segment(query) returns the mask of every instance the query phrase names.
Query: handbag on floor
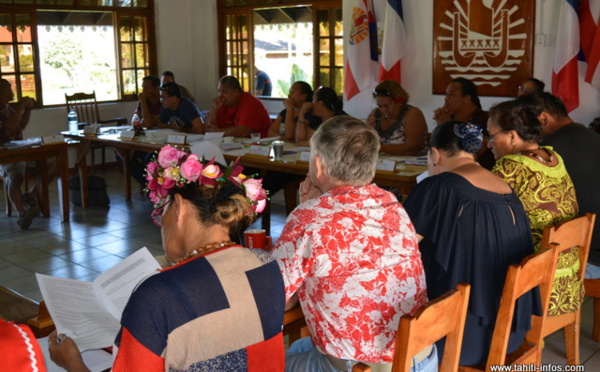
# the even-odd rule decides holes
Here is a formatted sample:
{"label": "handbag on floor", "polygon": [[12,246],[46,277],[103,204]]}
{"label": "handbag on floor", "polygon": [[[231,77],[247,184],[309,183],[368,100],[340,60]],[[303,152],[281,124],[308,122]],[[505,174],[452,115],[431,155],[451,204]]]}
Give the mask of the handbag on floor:
{"label": "handbag on floor", "polygon": [[[110,200],[107,191],[107,186],[105,181],[103,178],[95,176],[88,176],[88,207],[104,208],[109,206]],[[72,204],[76,206],[82,206],[80,180],[78,176],[69,179],[69,186]]]}

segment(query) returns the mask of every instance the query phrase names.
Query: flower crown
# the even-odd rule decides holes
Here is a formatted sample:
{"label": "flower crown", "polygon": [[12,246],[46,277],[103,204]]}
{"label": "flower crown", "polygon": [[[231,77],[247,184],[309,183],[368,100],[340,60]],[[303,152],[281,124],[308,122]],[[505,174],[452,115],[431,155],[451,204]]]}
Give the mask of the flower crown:
{"label": "flower crown", "polygon": [[267,191],[263,189],[261,179],[248,178],[242,173],[243,167],[238,164],[239,158],[232,164],[224,169],[214,162],[214,158],[209,161],[201,160],[196,155],[186,153],[168,145],[161,149],[157,156],[146,166],[147,189],[155,209],[152,214],[152,218],[157,225],[157,217],[161,215],[164,208],[170,201],[172,197],[170,193],[170,189],[183,187],[184,185],[197,182],[199,186],[214,187],[217,182],[231,183],[243,190],[250,205],[249,214],[260,213],[265,209],[267,198]]}

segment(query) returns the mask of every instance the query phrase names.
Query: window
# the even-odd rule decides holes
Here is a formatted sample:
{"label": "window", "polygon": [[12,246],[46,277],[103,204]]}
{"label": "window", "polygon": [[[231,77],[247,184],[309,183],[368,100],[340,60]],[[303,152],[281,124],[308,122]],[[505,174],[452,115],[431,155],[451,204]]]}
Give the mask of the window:
{"label": "window", "polygon": [[343,91],[343,50],[341,1],[335,0],[301,2],[297,1],[283,0],[260,1],[256,0],[219,0],[220,34],[220,73],[237,76],[244,90],[254,92],[254,67],[269,74],[273,87],[272,97],[286,97],[292,82],[302,80],[311,83],[314,87],[323,86],[330,86],[341,95]]}
{"label": "window", "polygon": [[98,101],[137,99],[137,93],[141,91],[142,77],[152,73],[156,74],[156,50],[154,34],[153,0],[0,0],[0,76],[12,82],[16,100],[26,96],[34,97],[40,105],[65,104],[65,93],[96,91]]}

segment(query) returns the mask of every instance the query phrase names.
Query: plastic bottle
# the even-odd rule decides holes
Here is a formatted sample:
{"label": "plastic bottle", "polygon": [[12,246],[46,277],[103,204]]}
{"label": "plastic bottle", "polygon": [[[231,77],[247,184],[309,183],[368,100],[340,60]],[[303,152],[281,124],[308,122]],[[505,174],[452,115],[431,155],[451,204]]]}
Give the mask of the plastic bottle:
{"label": "plastic bottle", "polygon": [[72,109],[71,109],[68,114],[68,121],[69,133],[72,134],[78,134],[79,127],[78,126],[78,116],[76,112]]}
{"label": "plastic bottle", "polygon": [[137,136],[138,135],[139,135],[141,131],[141,121],[139,116],[136,111],[133,116],[131,120],[133,128]]}

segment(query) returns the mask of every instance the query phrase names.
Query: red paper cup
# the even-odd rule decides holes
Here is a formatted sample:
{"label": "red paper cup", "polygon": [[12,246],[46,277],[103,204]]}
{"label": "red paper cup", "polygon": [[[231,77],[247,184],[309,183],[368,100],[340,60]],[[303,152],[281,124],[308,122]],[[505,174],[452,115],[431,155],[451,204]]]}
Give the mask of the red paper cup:
{"label": "red paper cup", "polygon": [[263,229],[253,229],[251,230],[247,230],[244,232],[245,238],[245,244],[247,248],[257,249],[263,249],[270,252],[272,242],[270,237],[266,235],[266,231]]}

